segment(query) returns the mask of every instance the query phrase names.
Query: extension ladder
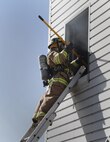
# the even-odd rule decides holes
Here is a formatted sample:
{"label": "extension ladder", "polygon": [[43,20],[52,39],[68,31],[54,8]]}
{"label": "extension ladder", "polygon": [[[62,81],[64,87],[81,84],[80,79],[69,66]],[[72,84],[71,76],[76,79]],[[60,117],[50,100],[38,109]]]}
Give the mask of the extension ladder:
{"label": "extension ladder", "polygon": [[58,107],[61,103],[68,93],[70,93],[72,88],[75,86],[79,79],[82,75],[84,72],[86,68],[83,66],[80,67],[80,68],[74,77],[73,77],[68,85],[57,100],[45,116],[42,120],[37,126],[30,135],[31,136],[26,137],[27,134],[29,130],[28,130],[24,136],[23,137],[21,141],[22,142],[35,142],[39,141],[39,140],[43,134],[50,125],[52,125],[52,122],[55,117],[56,117],[56,113],[55,112]]}

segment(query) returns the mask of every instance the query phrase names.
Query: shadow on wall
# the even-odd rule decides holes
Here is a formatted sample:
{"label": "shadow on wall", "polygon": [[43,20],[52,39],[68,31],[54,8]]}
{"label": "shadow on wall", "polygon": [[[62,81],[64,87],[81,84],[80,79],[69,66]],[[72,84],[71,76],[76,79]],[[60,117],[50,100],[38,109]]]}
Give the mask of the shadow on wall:
{"label": "shadow on wall", "polygon": [[[100,74],[92,79],[91,77],[88,86],[86,88],[79,91],[73,96],[72,94],[72,97],[74,105],[74,109],[76,109],[79,118],[80,124],[81,124],[80,129],[82,129],[84,134],[82,135],[85,136],[87,142],[104,142],[105,138],[106,140],[106,135],[104,131],[103,124],[104,126],[104,117],[102,111],[104,105],[102,100],[101,103],[99,97],[99,96],[101,92],[104,92],[104,88],[106,87],[106,79],[102,74],[100,69],[97,64],[95,64],[97,62],[94,62],[94,65],[98,70],[98,74]],[[93,54],[94,58],[96,57]],[[79,136],[80,138],[80,133]],[[73,92],[74,94],[74,91]]]}

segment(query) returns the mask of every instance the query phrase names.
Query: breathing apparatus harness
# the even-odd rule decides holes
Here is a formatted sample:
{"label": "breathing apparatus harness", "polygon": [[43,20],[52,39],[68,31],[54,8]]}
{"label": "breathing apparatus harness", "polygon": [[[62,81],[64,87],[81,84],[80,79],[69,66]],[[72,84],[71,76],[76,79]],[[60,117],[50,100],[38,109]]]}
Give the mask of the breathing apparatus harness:
{"label": "breathing apparatus harness", "polygon": [[[43,81],[43,85],[44,87],[48,85],[48,80],[50,79],[59,72],[64,71],[65,67],[65,66],[60,64],[55,66],[56,67],[50,67],[47,63],[47,59],[46,55],[42,55],[39,57],[39,61],[41,73],[41,77]],[[56,43],[59,51],[59,52],[63,51],[61,50],[64,49],[64,45],[60,39],[58,38],[54,38],[53,37],[52,42],[49,46],[48,48],[50,48],[50,45],[51,47],[53,43]],[[61,46],[60,44],[61,42]]]}
{"label": "breathing apparatus harness", "polygon": [[43,81],[43,85],[44,87],[48,85],[48,80],[52,78],[54,76],[59,72],[63,72],[65,68],[64,65],[56,65],[55,67],[51,67],[50,69],[50,67],[47,63],[47,59],[46,55],[43,55],[39,56],[40,72],[41,70],[41,77]]}

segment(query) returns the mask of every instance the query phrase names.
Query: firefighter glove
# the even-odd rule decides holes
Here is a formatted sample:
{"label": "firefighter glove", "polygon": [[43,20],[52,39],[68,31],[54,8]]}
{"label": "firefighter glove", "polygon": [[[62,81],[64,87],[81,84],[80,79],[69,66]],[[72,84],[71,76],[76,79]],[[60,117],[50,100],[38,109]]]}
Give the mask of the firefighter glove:
{"label": "firefighter glove", "polygon": [[65,51],[68,53],[70,53],[74,48],[72,43],[70,43],[70,44],[66,46]]}
{"label": "firefighter glove", "polygon": [[43,81],[43,87],[50,85],[48,83],[48,81]]}

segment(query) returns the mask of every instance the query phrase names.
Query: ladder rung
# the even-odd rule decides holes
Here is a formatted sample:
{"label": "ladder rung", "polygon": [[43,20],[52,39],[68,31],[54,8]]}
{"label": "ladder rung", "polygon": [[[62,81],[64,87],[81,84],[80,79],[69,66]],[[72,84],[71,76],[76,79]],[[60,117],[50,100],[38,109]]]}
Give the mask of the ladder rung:
{"label": "ladder rung", "polygon": [[37,142],[46,130],[47,129],[49,125],[51,125],[53,120],[56,116],[56,113],[55,112],[58,107],[63,100],[66,96],[69,92],[70,93],[72,88],[74,87],[78,80],[84,72],[86,68],[83,66],[82,65],[76,74],[72,79],[61,95],[59,97],[57,100],[45,116],[39,124],[32,133],[29,138],[26,142]]}

